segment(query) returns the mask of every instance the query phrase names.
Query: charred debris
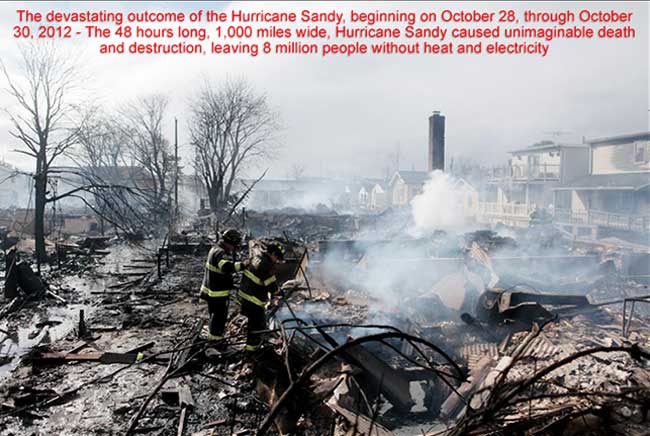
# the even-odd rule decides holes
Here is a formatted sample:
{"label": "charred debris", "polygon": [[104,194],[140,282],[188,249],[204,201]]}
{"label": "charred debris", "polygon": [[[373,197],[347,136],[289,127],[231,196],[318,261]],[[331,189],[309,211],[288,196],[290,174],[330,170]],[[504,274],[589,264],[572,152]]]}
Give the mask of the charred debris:
{"label": "charred debris", "polygon": [[29,242],[2,235],[5,250],[4,295],[0,310],[0,434],[247,435],[282,434],[345,435],[517,435],[648,434],[650,402],[650,290],[634,269],[648,262],[647,254],[575,245],[547,225],[506,233],[482,230],[456,235],[438,231],[415,239],[402,228],[335,214],[305,214],[289,210],[236,216],[248,237],[240,258],[270,237],[281,242],[287,251],[277,274],[284,296],[269,307],[264,349],[253,359],[244,359],[245,321],[231,298],[226,350],[206,354],[207,310],[197,296],[208,250],[215,242],[215,223],[200,219],[160,241],[141,241],[135,244],[113,238],[89,237],[52,245],[50,264],[39,272],[29,259]]}

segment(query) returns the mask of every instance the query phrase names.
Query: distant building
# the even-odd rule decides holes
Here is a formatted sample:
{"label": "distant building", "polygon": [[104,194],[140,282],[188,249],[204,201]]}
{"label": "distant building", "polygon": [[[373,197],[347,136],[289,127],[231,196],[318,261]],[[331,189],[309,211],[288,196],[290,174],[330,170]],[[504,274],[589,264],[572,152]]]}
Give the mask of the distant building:
{"label": "distant building", "polygon": [[[320,205],[324,205],[330,207],[341,199],[345,195],[346,189],[346,184],[340,181],[326,178],[304,177],[296,179],[262,179],[254,187],[244,204],[248,208],[252,210],[260,210],[279,209],[287,207],[295,208],[310,209]],[[243,181],[247,186],[253,181]]]}
{"label": "distant building", "polygon": [[[153,177],[141,166],[113,166],[91,167],[62,167],[52,167],[52,173],[49,177],[51,188],[57,195],[61,195],[85,185],[98,184],[120,186],[128,188],[138,188],[143,192],[154,187]],[[89,212],[86,205],[85,201],[92,203],[94,199],[93,194],[85,191],[80,191],[73,196],[65,197],[57,202],[57,207],[69,212]]]}
{"label": "distant building", "polygon": [[372,188],[370,192],[370,210],[375,211],[381,211],[385,209],[388,205],[387,200],[387,196],[385,188],[382,183],[375,183]]}
{"label": "distant building", "polygon": [[[35,216],[34,209],[17,208],[13,209],[0,209],[0,227],[5,227],[10,232],[14,232],[21,234],[32,235],[34,232],[34,224]],[[49,228],[49,221],[46,221],[46,227]]]}
{"label": "distant building", "polygon": [[195,214],[201,207],[202,199],[207,199],[207,191],[201,177],[195,174],[180,174],[179,176],[178,191],[179,207],[182,212],[189,214]]}
{"label": "distant building", "polygon": [[552,209],[554,200],[554,188],[574,177],[586,174],[588,170],[588,157],[589,149],[586,144],[561,144],[550,141],[543,141],[525,148],[511,151],[511,157],[504,172],[494,174],[488,180],[479,211],[479,221],[492,224],[501,224],[517,227],[527,227],[530,222],[530,214],[536,209]]}
{"label": "distant building", "polygon": [[357,201],[356,203],[359,208],[363,210],[364,209],[366,210],[370,208],[370,195],[373,185],[374,187],[374,182],[369,181],[365,180],[361,181],[357,195]]}
{"label": "distant building", "polygon": [[23,173],[11,165],[3,161],[0,161],[0,209],[22,208],[28,207],[28,203],[30,199],[30,194],[33,188],[33,180],[30,176]]}
{"label": "distant building", "polygon": [[391,205],[397,207],[403,207],[409,204],[414,197],[422,192],[424,185],[429,178],[429,173],[424,171],[397,171],[391,179],[388,185],[388,189]]}
{"label": "distant building", "polygon": [[93,233],[98,233],[100,229],[97,218],[91,215],[65,215],[60,217],[55,227],[60,233],[64,234],[75,235]]}
{"label": "distant building", "polygon": [[589,148],[585,164],[588,169],[585,175],[578,174],[571,180],[565,181],[555,188],[555,222],[571,230],[577,236],[587,236],[595,238],[605,234],[621,232],[643,233],[647,238],[650,231],[650,132],[609,137],[587,141]]}
{"label": "distant building", "polygon": [[474,219],[477,217],[479,209],[479,195],[477,190],[467,181],[461,178],[456,178],[453,182],[453,188],[455,192],[459,194],[459,199],[464,217]]}

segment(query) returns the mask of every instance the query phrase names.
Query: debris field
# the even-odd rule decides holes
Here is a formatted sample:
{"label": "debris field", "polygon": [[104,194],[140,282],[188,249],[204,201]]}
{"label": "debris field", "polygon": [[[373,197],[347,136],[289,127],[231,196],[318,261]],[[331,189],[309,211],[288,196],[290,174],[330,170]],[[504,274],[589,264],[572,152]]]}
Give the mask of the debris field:
{"label": "debris field", "polygon": [[[392,233],[360,238],[347,219],[267,213],[251,217],[253,230],[236,256],[245,259],[261,239],[274,238],[286,248],[285,261],[276,272],[284,296],[270,301],[263,349],[252,358],[244,352],[246,318],[240,314],[234,291],[231,297],[225,347],[215,352],[207,341],[207,307],[198,296],[208,251],[216,241],[214,232],[187,230],[161,241],[146,241],[137,246],[118,240],[82,241],[59,248],[66,254],[37,275],[27,260],[17,271],[5,271],[5,297],[0,308],[0,435],[298,435],[645,435],[650,427],[650,292],[641,280],[631,281],[629,267],[648,254],[578,246],[559,239],[550,230],[530,229],[509,237],[488,230],[456,235],[440,232],[420,238]],[[266,230],[282,226],[284,232],[273,235]]]}

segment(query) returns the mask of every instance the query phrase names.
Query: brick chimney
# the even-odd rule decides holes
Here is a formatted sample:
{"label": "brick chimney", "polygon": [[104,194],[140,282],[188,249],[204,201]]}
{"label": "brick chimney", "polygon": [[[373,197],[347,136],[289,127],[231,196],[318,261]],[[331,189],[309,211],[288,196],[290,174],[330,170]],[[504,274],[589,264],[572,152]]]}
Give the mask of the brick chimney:
{"label": "brick chimney", "polygon": [[444,155],[445,151],[445,117],[435,110],[429,118],[429,129],[428,152],[428,171],[430,172],[438,169],[444,172],[445,166],[445,159]]}

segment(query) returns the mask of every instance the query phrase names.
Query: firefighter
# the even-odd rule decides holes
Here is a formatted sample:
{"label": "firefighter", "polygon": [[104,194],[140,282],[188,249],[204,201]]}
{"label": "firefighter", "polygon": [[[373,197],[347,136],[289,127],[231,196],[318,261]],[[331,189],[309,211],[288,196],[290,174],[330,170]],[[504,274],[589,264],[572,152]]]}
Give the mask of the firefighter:
{"label": "firefighter", "polygon": [[208,339],[210,341],[222,341],[228,313],[228,304],[230,292],[234,287],[233,282],[233,274],[242,270],[243,266],[242,262],[233,262],[233,256],[241,241],[241,234],[236,229],[228,229],[222,235],[218,243],[209,252],[205,268],[205,272],[200,294],[201,298],[207,302],[210,317]]}
{"label": "firefighter", "polygon": [[260,348],[262,341],[262,334],[258,332],[266,329],[266,309],[269,299],[269,294],[276,295],[279,291],[274,270],[275,264],[282,261],[284,257],[282,246],[278,243],[273,242],[266,245],[265,249],[261,255],[253,256],[243,272],[240,289],[238,295],[241,305],[241,313],[248,318],[248,326],[245,352],[255,352]]}

